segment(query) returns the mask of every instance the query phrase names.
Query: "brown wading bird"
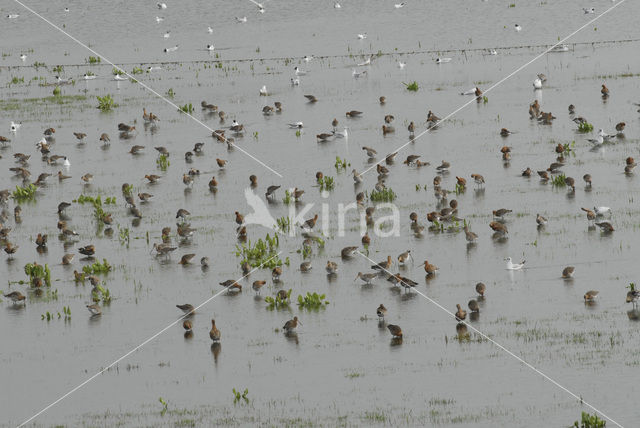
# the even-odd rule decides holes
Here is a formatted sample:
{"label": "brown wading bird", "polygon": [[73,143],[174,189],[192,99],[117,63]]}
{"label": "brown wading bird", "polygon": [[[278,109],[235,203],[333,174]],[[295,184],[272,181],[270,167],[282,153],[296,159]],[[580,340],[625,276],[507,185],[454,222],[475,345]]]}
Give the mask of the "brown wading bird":
{"label": "brown wading bird", "polygon": [[11,300],[13,304],[15,304],[21,302],[25,305],[26,305],[26,298],[21,292],[17,291],[14,291],[3,295],[7,298]]}
{"label": "brown wading bird", "polygon": [[187,254],[183,255],[181,259],[178,263],[182,265],[185,265],[190,264],[191,258],[192,260],[194,256],[195,258],[195,254],[193,253],[189,253],[191,254]]}
{"label": "brown wading bird", "polygon": [[176,305],[176,307],[183,311],[186,314],[193,314],[195,313],[195,309],[193,305],[189,304],[184,304],[180,305]]}
{"label": "brown wading bird", "polygon": [[294,332],[298,325],[298,324],[302,325],[303,324],[299,321],[297,316],[292,319],[293,320],[288,320],[283,327],[283,329],[286,334]]}
{"label": "brown wading bird", "polygon": [[255,280],[252,285],[252,289],[257,293],[255,294],[259,294],[261,289],[266,283],[266,281],[262,280]]}
{"label": "brown wading bird", "polygon": [[382,304],[380,304],[376,311],[376,313],[378,317],[380,320],[384,320],[384,318],[387,314],[388,311],[387,311],[386,307]]}
{"label": "brown wading bird", "polygon": [[436,265],[432,264],[429,263],[428,260],[425,260],[422,265],[424,266],[424,269],[428,276],[429,275],[430,276],[436,274],[439,269]]}
{"label": "brown wading bird", "polygon": [[599,293],[599,291],[595,290],[590,290],[585,293],[584,298],[585,302],[593,302],[597,297]]}
{"label": "brown wading bird", "polygon": [[479,282],[479,283],[476,284],[475,289],[478,294],[482,297],[484,297],[484,293],[486,292],[486,287],[484,283]]}
{"label": "brown wading bird", "polygon": [[325,269],[328,275],[332,275],[336,274],[338,270],[338,266],[336,262],[328,261],[325,267]]}
{"label": "brown wading bird", "polygon": [[397,325],[392,324],[388,324],[387,327],[389,331],[392,336],[392,338],[401,338],[403,337],[403,333],[401,327]]}
{"label": "brown wading bird", "polygon": [[212,319],[211,322],[212,326],[209,335],[212,341],[216,342],[220,342],[221,334],[217,327],[214,319]]}
{"label": "brown wading bird", "polygon": [[562,272],[562,278],[567,279],[572,278],[575,271],[575,267],[571,266],[567,266],[569,267],[564,268]]}
{"label": "brown wading bird", "polygon": [[372,269],[380,271],[385,271],[389,269],[392,265],[392,260],[391,256],[388,256],[387,259],[371,266],[371,270]]}
{"label": "brown wading bird", "polygon": [[455,313],[455,317],[457,321],[461,321],[465,319],[467,314],[467,312],[463,309],[462,308],[460,304],[458,304],[456,305],[457,309],[457,312]]}
{"label": "brown wading bird", "polygon": [[95,246],[93,245],[88,245],[84,247],[80,247],[78,250],[79,253],[88,257],[94,256],[95,254]]}
{"label": "brown wading bird", "polygon": [[499,222],[492,221],[490,224],[491,229],[495,232],[504,235],[506,235],[508,232],[507,226]]}
{"label": "brown wading bird", "polygon": [[241,285],[234,280],[230,279],[220,283],[218,284],[224,287],[227,288],[228,293],[232,290],[236,290],[239,292],[243,291],[242,290],[242,285]]}

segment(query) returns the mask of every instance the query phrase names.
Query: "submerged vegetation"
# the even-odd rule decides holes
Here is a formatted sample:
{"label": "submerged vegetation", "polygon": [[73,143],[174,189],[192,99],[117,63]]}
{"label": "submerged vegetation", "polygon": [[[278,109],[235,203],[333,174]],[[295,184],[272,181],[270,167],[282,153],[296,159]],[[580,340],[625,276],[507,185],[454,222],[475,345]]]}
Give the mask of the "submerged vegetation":
{"label": "submerged vegetation", "polygon": [[31,201],[35,199],[36,195],[37,188],[38,187],[31,183],[24,187],[16,186],[16,190],[12,194],[13,199],[19,202]]}
{"label": "submerged vegetation", "polygon": [[587,122],[581,122],[578,126],[578,131],[582,133],[587,133],[592,132],[594,128],[593,125]]}
{"label": "submerged vegetation", "polygon": [[236,257],[242,257],[241,263],[247,262],[252,268],[260,267],[272,269],[278,266],[289,265],[289,258],[287,257],[284,261],[280,259],[278,252],[279,242],[279,237],[277,232],[272,238],[268,233],[264,239],[260,239],[253,244],[249,240],[246,244],[236,245]]}
{"label": "submerged vegetation", "polygon": [[345,159],[341,159],[340,157],[336,156],[336,160],[334,165],[336,169],[337,172],[346,171],[347,168],[350,167],[350,163]]}
{"label": "submerged vegetation", "polygon": [[277,293],[275,297],[269,296],[265,297],[265,301],[268,305],[267,304],[267,309],[271,310],[276,309],[280,309],[289,306],[290,302],[290,297],[292,292],[292,288],[287,291],[281,290]]}
{"label": "submerged vegetation", "polygon": [[416,92],[419,90],[419,86],[417,82],[415,81],[412,82],[408,84],[403,82],[403,83],[408,91],[411,91]]}
{"label": "submerged vegetation", "polygon": [[51,287],[51,273],[49,268],[47,264],[43,265],[38,264],[34,262],[35,263],[29,263],[24,266],[24,270],[25,274],[29,277],[29,284],[34,287],[41,287],[43,280],[46,287]]}
{"label": "submerged vegetation", "polygon": [[582,412],[580,421],[575,421],[571,428],[604,428],[606,425],[606,421],[599,418],[596,414],[592,415],[586,412]]}
{"label": "submerged vegetation", "polygon": [[325,300],[325,294],[311,293],[307,292],[306,296],[298,295],[297,303],[300,308],[313,309],[318,309],[323,308],[330,303]]}
{"label": "submerged vegetation", "polygon": [[167,155],[161,154],[156,160],[157,167],[162,171],[166,171],[169,166],[170,166],[170,162]]}
{"label": "submerged vegetation", "polygon": [[97,100],[98,100],[98,104],[97,108],[101,110],[102,112],[106,112],[110,111],[116,107],[117,107],[117,105],[111,96],[111,95],[108,94],[101,97],[102,96],[96,96]]}
{"label": "submerged vegetation", "polygon": [[87,275],[92,275],[104,273],[105,274],[112,270],[112,266],[108,263],[106,259],[103,259],[103,262],[101,263],[97,261],[90,265],[83,266],[82,271]]}
{"label": "submerged vegetation", "polygon": [[369,194],[369,199],[374,202],[393,202],[396,198],[397,195],[395,193],[391,188],[385,188],[379,191],[374,190]]}

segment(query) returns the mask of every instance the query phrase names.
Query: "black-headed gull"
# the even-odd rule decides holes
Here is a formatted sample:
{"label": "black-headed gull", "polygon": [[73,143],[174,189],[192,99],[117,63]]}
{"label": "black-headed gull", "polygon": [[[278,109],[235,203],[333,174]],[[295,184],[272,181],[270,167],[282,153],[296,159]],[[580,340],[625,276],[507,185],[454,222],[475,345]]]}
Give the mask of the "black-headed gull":
{"label": "black-headed gull", "polygon": [[86,80],[92,80],[96,79],[96,76],[94,74],[90,74],[86,73],[83,75],[83,79]]}
{"label": "black-headed gull", "polygon": [[267,96],[268,94],[267,90],[266,85],[263,85],[259,92],[260,96]]}
{"label": "black-headed gull", "polygon": [[357,64],[359,66],[367,66],[371,64],[371,55],[367,60],[361,63]]}
{"label": "black-headed gull", "polygon": [[208,51],[214,51],[215,47],[213,46],[215,45],[207,44],[206,49]]}
{"label": "black-headed gull", "polygon": [[302,76],[307,74],[306,71],[300,69],[296,66],[294,69],[296,76]]}
{"label": "black-headed gull", "polygon": [[516,32],[520,32],[522,29],[522,28],[519,24],[515,24],[515,26],[514,27]]}
{"label": "black-headed gull", "polygon": [[21,60],[24,61],[27,59],[27,55],[25,54],[21,54],[20,57]]}
{"label": "black-headed gull", "polygon": [[506,265],[506,269],[509,270],[519,270],[523,268],[526,261],[526,260],[522,259],[521,263],[514,264],[512,261],[511,257],[507,257],[506,259],[505,257]]}
{"label": "black-headed gull", "polygon": [[404,62],[398,61],[398,66],[400,69],[404,69],[405,65],[406,67],[406,62]]}
{"label": "black-headed gull", "polygon": [[299,121],[297,122],[288,124],[289,128],[294,129],[299,129],[303,128],[303,122]]}
{"label": "black-headed gull", "polygon": [[208,33],[211,34],[213,33],[213,29],[209,26],[207,30]]}
{"label": "black-headed gull", "polygon": [[357,78],[365,76],[367,72],[366,70],[363,70],[359,72],[357,70],[353,69],[352,72],[352,76],[355,78]]}
{"label": "black-headed gull", "polygon": [[12,14],[8,14],[7,17],[9,19],[15,19],[19,17],[21,15],[13,13]]}
{"label": "black-headed gull", "polygon": [[599,207],[594,207],[594,211],[597,216],[603,216],[606,214],[612,215],[611,214],[611,207],[601,206]]}
{"label": "black-headed gull", "polygon": [[314,58],[314,56],[313,55],[309,56],[308,55],[304,57],[303,60],[308,63],[309,62],[313,60]]}
{"label": "black-headed gull", "polygon": [[357,34],[357,38],[361,40],[366,39],[367,37],[367,33],[363,33],[361,34]]}
{"label": "black-headed gull", "polygon": [[453,60],[450,58],[436,58],[435,62],[437,63],[435,64],[441,64],[450,62]]}
{"label": "black-headed gull", "polygon": [[338,2],[334,2],[334,8],[336,9],[340,9],[341,7],[341,6]]}
{"label": "black-headed gull", "polygon": [[239,17],[237,17],[235,18],[238,23],[246,23],[247,21],[247,17],[245,16],[241,18]]}
{"label": "black-headed gull", "polygon": [[168,31],[162,36],[166,39],[170,37],[171,33],[172,32]]}
{"label": "black-headed gull", "polygon": [[604,141],[609,141],[616,137],[616,135],[614,135],[608,134],[603,131],[603,129],[599,129],[598,134],[598,136],[602,137]]}
{"label": "black-headed gull", "polygon": [[533,85],[534,89],[542,89],[542,80],[540,78],[536,78],[533,82]]}
{"label": "black-headed gull", "polygon": [[294,86],[298,86],[300,83],[300,79],[296,77],[297,78],[291,78],[291,85]]}
{"label": "black-headed gull", "polygon": [[22,125],[22,122],[16,123],[13,121],[11,121],[10,128],[11,132],[15,132],[14,133],[18,131]]}
{"label": "black-headed gull", "polygon": [[167,9],[167,7],[166,3],[157,3],[157,5],[156,5],[158,9]]}
{"label": "black-headed gull", "polygon": [[589,8],[584,8],[582,9],[585,15],[586,14],[591,14],[595,13],[595,8],[593,7]]}
{"label": "black-headed gull", "polygon": [[160,17],[156,16],[156,22],[159,23],[163,21],[164,21],[164,17]]}
{"label": "black-headed gull", "polygon": [[594,139],[590,139],[586,140],[588,141],[592,144],[598,146],[598,145],[602,145],[604,143],[604,139],[602,136],[598,136],[598,138]]}
{"label": "black-headed gull", "polygon": [[119,74],[116,74],[113,79],[114,80],[118,81],[122,81],[127,80],[127,77]]}
{"label": "black-headed gull", "polygon": [[333,135],[337,138],[343,138],[348,139],[349,134],[348,133],[348,127],[344,127],[342,132],[338,131],[332,131]]}
{"label": "black-headed gull", "polygon": [[179,47],[180,46],[176,45],[173,47],[165,48],[163,51],[166,53],[177,51]]}
{"label": "black-headed gull", "polygon": [[401,3],[396,4],[393,6],[397,9],[404,7],[406,4],[405,2],[401,2]]}

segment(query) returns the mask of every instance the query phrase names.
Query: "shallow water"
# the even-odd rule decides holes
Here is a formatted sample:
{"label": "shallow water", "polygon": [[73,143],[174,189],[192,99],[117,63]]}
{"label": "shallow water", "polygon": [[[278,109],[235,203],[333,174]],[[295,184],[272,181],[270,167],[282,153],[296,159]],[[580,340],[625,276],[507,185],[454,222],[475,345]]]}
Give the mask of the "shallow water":
{"label": "shallow water", "polygon": [[[32,203],[23,203],[22,223],[3,222],[13,229],[9,240],[20,247],[14,259],[0,263],[0,274],[9,281],[25,280],[25,263],[49,264],[54,284],[42,297],[20,284],[5,285],[4,292],[19,290],[28,295],[25,309],[4,300],[0,316],[2,396],[0,407],[4,426],[17,425],[177,319],[176,303],[199,304],[221,290],[220,281],[241,278],[233,211],[250,212],[242,194],[252,173],[259,177],[258,196],[271,184],[283,185],[270,209],[275,219],[287,215],[282,189],[296,186],[305,190],[304,202],[316,204],[305,219],[329,204],[329,232],[324,249],[313,245],[312,272],[300,274],[302,238],[281,236],[280,249],[290,261],[279,286],[269,281],[258,298],[251,290],[253,280],[271,278],[268,270],[253,272],[243,283],[241,295],[220,294],[194,316],[194,337],[185,340],[180,322],[35,420],[36,425],[304,425],[568,426],[589,408],[474,333],[469,340],[456,340],[456,320],[418,294],[402,292],[381,279],[366,287],[352,281],[358,272],[370,270],[366,259],[339,260],[340,248],[360,243],[357,212],[347,214],[347,236],[338,236],[337,204],[353,202],[355,193],[372,189],[377,177],[373,170],[357,188],[349,174],[333,168],[338,155],[360,171],[370,166],[361,146],[375,147],[381,158],[407,141],[406,125],[412,120],[422,133],[428,109],[442,118],[470,99],[458,94],[478,84],[484,90],[543,51],[544,47],[591,19],[571,2],[557,4],[484,2],[433,2],[394,9],[390,1],[381,13],[365,1],[344,3],[341,10],[307,1],[291,6],[269,1],[262,16],[250,2],[193,2],[158,12],[153,3],[101,3],[87,11],[61,2],[33,3],[34,9],[127,70],[160,62],[162,70],[134,76],[163,95],[172,87],[177,105],[194,104],[194,116],[213,129],[229,126],[234,117],[248,129],[237,145],[283,175],[282,179],[240,152],[213,141],[208,130],[135,83],[111,81],[111,65],[82,65],[91,54],[14,3],[2,3],[2,13],[20,12],[18,20],[6,20],[0,82],[23,76],[25,82],[3,86],[0,105],[4,122],[23,121],[19,132],[1,153],[2,189],[22,184],[9,173],[15,151],[31,154],[31,176],[63,169],[44,164],[34,147],[47,126],[57,128],[51,153],[69,156],[71,179],[61,183],[53,176]],[[639,237],[637,177],[623,175],[625,157],[637,157],[638,129],[638,41],[603,43],[640,38],[632,19],[634,5],[628,1],[574,37],[570,52],[548,54],[489,93],[487,103],[471,104],[438,129],[426,134],[400,152],[386,182],[397,194],[402,236],[381,239],[373,234],[368,256],[377,262],[411,248],[415,261],[399,271],[420,283],[417,289],[451,311],[475,297],[474,284],[481,280],[489,288],[478,319],[471,324],[624,426],[632,426],[639,415],[635,405],[638,325],[629,318],[625,285],[635,281]],[[457,195],[460,213],[480,237],[476,246],[467,246],[463,232],[429,232],[417,239],[410,230],[409,213],[415,211],[426,226],[425,213],[437,209],[431,181],[442,158],[453,164],[441,187],[454,190],[456,175],[468,178],[467,192]],[[93,242],[98,260],[106,258],[115,269],[103,277],[114,298],[97,319],[88,317],[91,284],[75,285],[72,271],[86,264],[78,253],[71,267],[60,265],[62,255]],[[116,196],[112,238],[97,227],[90,204],[74,204],[67,210],[70,225],[81,234],[76,244],[65,250],[57,237],[55,206],[83,195]],[[563,171],[578,182],[575,193],[519,176],[523,169],[541,170],[555,160],[554,145],[576,141]],[[596,127],[612,133],[617,122],[626,121],[625,137],[595,153],[566,113],[570,103]],[[318,313],[297,308],[268,311],[263,297],[291,288],[293,298],[308,291],[325,293],[330,304]],[[144,218],[135,226],[119,189],[124,181],[157,197],[151,203],[139,206]],[[611,206],[615,231],[609,235],[590,229],[580,207]],[[149,254],[163,226],[172,226],[176,250],[167,261]],[[492,240],[491,211],[503,207],[511,209],[508,240]],[[190,210],[196,235],[191,243],[175,237],[175,213],[180,207]],[[402,326],[405,340],[398,346],[374,314],[380,302],[389,309],[388,322]],[[317,144],[315,134],[330,131],[333,117],[349,128],[349,140]],[[526,106],[536,99],[557,118],[551,127],[530,121]],[[63,98],[49,98],[57,64],[76,84],[61,86]],[[336,186],[325,200],[315,185],[316,170],[335,178]],[[224,124],[199,109],[201,99],[217,104],[230,116]],[[350,70],[369,53],[378,53],[364,78],[352,79]],[[112,113],[99,113],[95,96],[110,93],[119,105]],[[510,273],[503,269],[503,257],[526,258],[528,270]],[[155,146],[165,146],[172,152],[166,173],[157,169]],[[143,106],[162,118],[157,128],[145,130],[140,116]],[[276,330],[295,315],[304,323],[295,337]],[[138,122],[134,139],[119,139],[115,124]],[[407,154],[419,154],[432,165],[419,169],[401,165]],[[207,334],[213,317],[223,334],[220,348],[213,347]],[[179,179],[191,166],[203,171],[190,190]],[[183,154],[197,142],[205,142],[204,153],[186,165]],[[394,114],[396,133],[382,137],[380,129],[385,114]],[[33,241],[38,232],[49,234],[48,252],[38,255]],[[289,85],[295,64],[309,72],[298,88]],[[426,259],[440,267],[437,276],[427,279],[419,264]],[[597,305],[585,306],[581,296],[589,289],[601,290]],[[261,108],[281,100],[284,112],[264,118]],[[549,76],[543,91],[533,92],[531,83],[538,72]],[[329,279],[323,269],[328,259],[339,263],[339,275]],[[249,390],[249,403],[234,403],[232,389]],[[484,174],[487,188],[477,192],[469,174]],[[505,143],[512,147],[512,161],[505,166],[498,151]],[[255,241],[271,231],[249,225],[249,240]],[[561,280],[561,270],[570,264],[577,268],[574,280]],[[193,265],[183,267],[176,263],[185,253],[197,253]],[[306,126],[298,138],[285,124],[301,120]],[[452,63],[435,65],[436,50],[447,51]],[[111,134],[111,145],[103,150],[97,139],[102,131]],[[118,227],[130,229],[130,246],[120,243]],[[206,185],[213,174],[219,181],[218,193],[212,195]],[[483,48],[519,46],[490,57]],[[587,172],[593,176],[593,189],[586,191],[580,178]],[[361,119],[348,120],[343,112],[354,109],[365,112]],[[77,145],[72,132],[87,132],[87,145]],[[71,309],[71,322],[56,318],[64,305]],[[139,157],[126,153],[133,144],[147,146]],[[605,81],[612,96],[604,103],[598,90]],[[550,219],[546,228],[536,229],[537,212]],[[212,267],[203,272],[196,260],[209,255]],[[145,173],[163,176],[157,185],[146,184]],[[497,134],[502,126],[518,132],[504,140]],[[419,92],[407,92],[402,82],[418,81]],[[219,172],[214,158],[228,159],[228,168]],[[95,178],[87,187],[78,178],[89,171]],[[93,82],[80,80],[87,69],[99,76]],[[214,43],[219,57],[202,50],[207,43]],[[179,51],[165,55],[161,49],[177,44]],[[320,101],[309,105],[303,94],[314,94]],[[259,97],[260,86],[266,85],[271,96]],[[237,24],[233,17],[247,15],[247,24]],[[305,64],[301,55],[323,56]],[[24,65],[17,56],[31,48]],[[524,28],[519,34],[511,28],[516,21]],[[405,70],[398,70],[397,60],[407,61]],[[48,67],[33,68],[33,61],[45,62]],[[48,310],[55,319],[40,320]],[[597,12],[611,3],[597,2]],[[159,396],[169,404],[165,414]]]}

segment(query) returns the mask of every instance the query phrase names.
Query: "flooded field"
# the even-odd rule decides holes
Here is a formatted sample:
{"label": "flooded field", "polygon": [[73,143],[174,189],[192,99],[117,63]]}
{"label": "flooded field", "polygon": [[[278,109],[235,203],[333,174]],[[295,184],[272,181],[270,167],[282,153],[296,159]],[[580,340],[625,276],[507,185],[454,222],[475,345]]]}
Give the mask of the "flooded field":
{"label": "flooded field", "polygon": [[[495,84],[609,8],[612,2],[410,2],[397,9],[393,2],[286,2],[265,1],[263,14],[253,2],[168,2],[165,10],[150,2],[101,2],[84,11],[79,3],[58,1],[25,3],[58,29],[15,2],[0,1],[4,29],[0,63],[0,135],[9,139],[0,150],[0,188],[14,195],[2,206],[2,251],[0,326],[1,426],[168,426],[570,426],[584,412],[608,416],[607,426],[635,426],[638,419],[640,312],[624,299],[637,279],[640,236],[640,186],[627,157],[640,158],[640,63],[636,3],[624,2],[565,42],[567,50],[548,53],[491,90]],[[276,239],[259,256],[271,266],[242,271],[243,252],[276,231],[247,221],[245,241],[239,236],[236,212],[250,219],[258,200],[280,224]],[[367,284],[356,276],[390,255],[394,264]],[[286,218],[304,210],[302,221],[319,216],[311,237]],[[192,238],[178,236],[178,209],[188,209]],[[202,305],[191,318],[192,332],[185,332],[179,304]],[[533,102],[556,117],[550,125],[529,117]],[[366,229],[371,243],[363,247],[360,223],[367,208],[377,206]],[[470,100],[474,101],[429,131],[428,110],[442,119]],[[408,291],[386,279],[397,273],[418,283]],[[611,212],[590,222],[582,208],[610,207]],[[110,368],[35,418],[30,418],[105,368]],[[458,220],[447,222],[441,210],[456,199]],[[290,304],[265,302],[280,290],[290,291]],[[297,304],[307,293],[324,295],[317,306]],[[527,261],[521,270],[505,270],[505,257]],[[286,198],[285,189],[305,190],[298,204]],[[537,176],[554,162],[560,163],[548,182]],[[496,235],[489,225],[495,221],[508,227],[507,235]],[[176,250],[163,257],[153,249],[163,242]],[[464,223],[479,236],[474,244],[465,240]],[[212,318],[222,335],[219,342],[209,338]],[[461,324],[454,317],[457,303],[469,313]],[[241,293],[219,285],[227,279],[242,285]],[[211,130],[224,130],[230,145],[213,138]],[[594,146],[600,128],[614,138]],[[301,323],[293,333],[282,327],[296,316]],[[281,279],[273,280],[271,267],[282,261]],[[387,326],[400,325],[404,337],[393,338]],[[512,210],[501,222],[491,213],[501,208]],[[112,62],[129,74],[116,82]],[[486,92],[478,98],[460,94],[476,87]],[[380,184],[375,163],[390,170]],[[383,201],[398,209],[398,233],[394,233],[393,211]],[[409,154],[430,165],[403,164]],[[8,294],[16,290],[27,298],[14,304]],[[134,211],[124,198],[123,183],[136,204]],[[614,230],[608,233],[594,224],[609,220]],[[537,91],[532,84],[541,72],[547,79]],[[425,277],[424,260],[440,269]],[[269,201],[264,194],[271,185],[281,186]],[[388,309],[382,322],[375,313],[381,303]],[[362,191],[362,204],[343,213]],[[90,244],[96,248],[93,257],[78,252]],[[97,303],[102,315],[91,315],[86,306]],[[441,211],[440,223],[426,220],[433,211]],[[342,248],[358,247],[351,257],[341,257]],[[600,291],[595,301],[584,302],[589,290]],[[19,167],[31,173],[25,179],[9,169]],[[400,264],[397,257],[409,249],[413,257]],[[479,281],[487,286],[482,299],[474,288]],[[49,236],[45,246],[36,246],[38,233]],[[231,131],[234,119],[245,127],[241,134]],[[578,130],[578,116],[594,127]],[[136,127],[132,132],[119,132],[118,123]],[[337,273],[327,274],[327,262],[337,263]],[[477,185],[470,174],[482,174],[485,184]],[[414,122],[416,139],[410,143],[409,123]],[[574,177],[575,191],[559,177]],[[262,113],[278,101],[282,111]],[[146,204],[137,197],[145,192],[154,195]],[[446,173],[436,169],[444,160],[451,164]],[[215,112],[200,106],[203,100],[218,107]],[[143,108],[160,120],[143,120]],[[570,278],[561,277],[569,265],[576,269]],[[392,163],[384,157],[403,146]],[[52,175],[30,188],[42,172]],[[265,280],[258,296],[251,284]],[[186,254],[195,254],[188,264],[178,263]],[[20,164],[16,152],[32,157]],[[467,308],[477,298],[479,313]],[[549,221],[538,227],[537,213]],[[59,216],[58,204],[71,203]],[[354,185],[353,168],[363,182]],[[347,127],[348,139],[335,136]],[[365,146],[378,152],[369,159]],[[67,233],[56,226],[65,220]],[[395,128],[383,135],[382,125]]]}

